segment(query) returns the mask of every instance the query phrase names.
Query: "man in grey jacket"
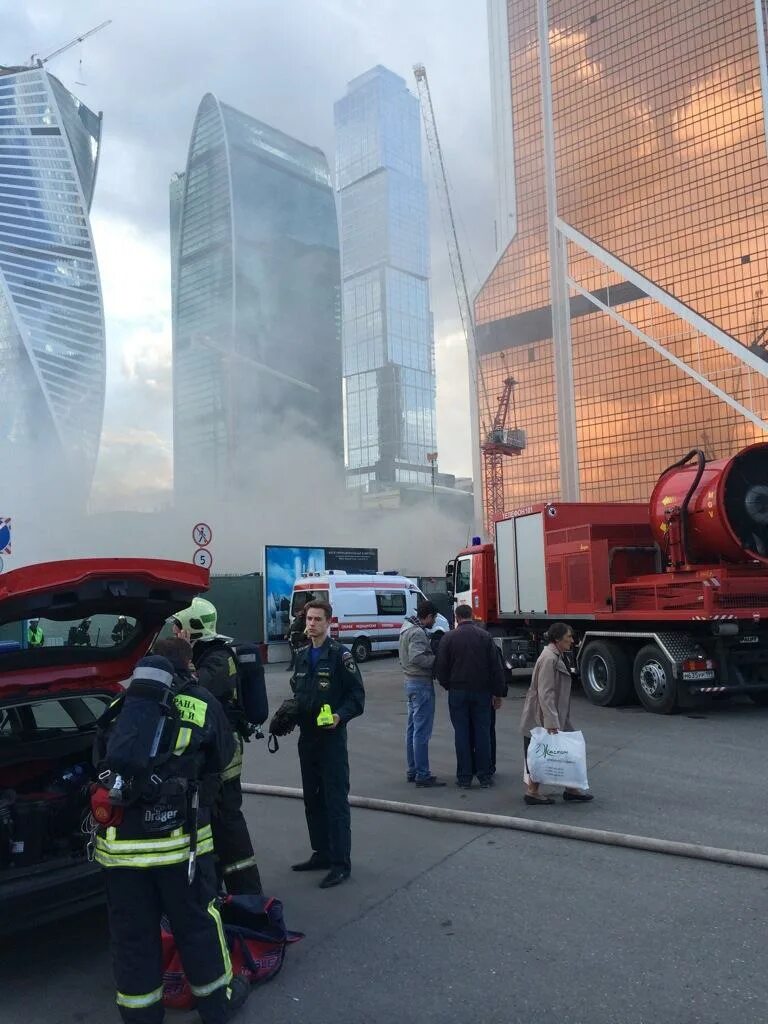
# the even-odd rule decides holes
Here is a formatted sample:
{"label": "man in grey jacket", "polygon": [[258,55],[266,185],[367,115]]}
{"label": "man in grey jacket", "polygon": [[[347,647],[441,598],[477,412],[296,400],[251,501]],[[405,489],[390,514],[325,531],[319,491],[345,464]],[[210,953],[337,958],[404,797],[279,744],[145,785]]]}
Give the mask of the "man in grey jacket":
{"label": "man in grey jacket", "polygon": [[435,659],[428,630],[434,625],[438,610],[431,602],[424,600],[417,605],[416,615],[406,619],[401,629],[399,643],[399,661],[405,677],[405,687],[408,709],[406,738],[407,780],[420,788],[432,788],[446,785],[430,773],[428,747],[432,732],[435,708],[433,673]]}

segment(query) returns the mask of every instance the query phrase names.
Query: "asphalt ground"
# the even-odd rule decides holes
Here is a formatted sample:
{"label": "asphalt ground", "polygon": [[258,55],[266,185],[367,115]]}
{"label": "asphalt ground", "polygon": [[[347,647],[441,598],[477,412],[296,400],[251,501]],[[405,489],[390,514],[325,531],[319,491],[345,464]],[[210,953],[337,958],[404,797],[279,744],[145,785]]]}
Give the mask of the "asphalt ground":
{"label": "asphalt ground", "polygon": [[[347,884],[326,892],[317,889],[318,876],[291,873],[289,864],[309,853],[301,801],[268,797],[244,798],[267,891],[284,899],[287,925],[307,932],[305,940],[289,949],[284,972],[253,995],[241,1017],[242,1022],[337,1024],[458,1024],[465,1021],[582,1024],[761,1024],[768,1019],[768,979],[764,967],[768,873],[528,834],[433,822],[380,812],[353,810],[353,876]],[[368,698],[365,716],[350,725],[351,790],[356,794],[546,819],[768,853],[763,827],[766,711],[738,702],[665,719],[637,710],[595,709],[575,695],[572,719],[586,734],[593,804],[527,808],[522,801],[522,756],[517,725],[525,686],[513,691],[498,716],[498,775],[493,790],[417,790],[405,781],[402,747],[406,711],[396,661],[387,657],[364,667]],[[95,911],[0,944],[0,1024],[91,1024],[116,1021],[104,913]],[[256,740],[247,747],[244,779],[296,787],[299,777],[294,737],[287,737],[273,756]],[[440,694],[431,754],[433,772],[453,782],[452,733],[444,695]],[[288,693],[288,675],[277,665],[268,672],[273,707]],[[168,1013],[169,1022],[196,1018]]]}

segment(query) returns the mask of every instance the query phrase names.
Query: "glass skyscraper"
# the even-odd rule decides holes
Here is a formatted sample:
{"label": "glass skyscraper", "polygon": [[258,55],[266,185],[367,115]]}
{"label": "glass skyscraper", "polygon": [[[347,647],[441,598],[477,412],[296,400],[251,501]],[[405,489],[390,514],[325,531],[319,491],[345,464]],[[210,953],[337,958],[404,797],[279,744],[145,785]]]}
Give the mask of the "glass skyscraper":
{"label": "glass skyscraper", "polygon": [[349,82],[347,94],[335,104],[336,152],[336,186],[339,194],[342,249],[343,329],[347,480],[350,487],[379,483],[429,484],[431,477],[426,455],[435,449],[435,378],[433,326],[429,296],[428,207],[422,169],[419,101],[408,91],[403,79],[380,65]]}
{"label": "glass skyscraper", "polygon": [[170,188],[173,293],[174,457],[176,496],[195,492],[226,499],[231,486],[258,487],[264,483],[252,479],[253,453],[281,442],[296,446],[304,437],[326,448],[341,466],[343,454],[339,246],[333,188],[324,153],[224,104],[208,93],[201,102],[193,130],[185,175],[173,178]]}
{"label": "glass skyscraper", "polygon": [[693,447],[720,458],[755,440],[764,440],[768,422],[768,75],[764,0],[677,0],[673,4],[635,0],[489,0],[497,169],[498,261],[475,302],[478,348],[489,394],[498,394],[506,377],[516,378],[516,425],[527,431],[528,448],[504,467],[506,511],[551,498],[591,501],[646,500],[659,473]]}
{"label": "glass skyscraper", "polygon": [[78,501],[86,498],[95,466],[102,424],[105,387],[105,333],[99,275],[89,221],[101,135],[101,119],[41,68],[0,67],[0,437],[3,443],[3,477],[6,485],[34,466],[61,472]]}

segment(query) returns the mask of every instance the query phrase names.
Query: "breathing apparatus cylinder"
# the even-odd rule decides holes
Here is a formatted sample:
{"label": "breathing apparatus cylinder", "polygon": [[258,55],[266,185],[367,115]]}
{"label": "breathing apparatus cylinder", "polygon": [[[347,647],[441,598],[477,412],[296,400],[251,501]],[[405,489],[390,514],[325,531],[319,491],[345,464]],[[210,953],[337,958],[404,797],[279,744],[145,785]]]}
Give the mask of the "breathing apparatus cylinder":
{"label": "breathing apparatus cylinder", "polygon": [[162,656],[153,655],[144,658],[138,663],[109,732],[106,745],[105,769],[101,777],[106,777],[105,788],[109,789],[112,802],[119,802],[125,799],[126,792],[137,784],[144,784],[150,777],[155,759],[169,747],[167,735],[175,720],[173,716],[174,676],[172,664]]}

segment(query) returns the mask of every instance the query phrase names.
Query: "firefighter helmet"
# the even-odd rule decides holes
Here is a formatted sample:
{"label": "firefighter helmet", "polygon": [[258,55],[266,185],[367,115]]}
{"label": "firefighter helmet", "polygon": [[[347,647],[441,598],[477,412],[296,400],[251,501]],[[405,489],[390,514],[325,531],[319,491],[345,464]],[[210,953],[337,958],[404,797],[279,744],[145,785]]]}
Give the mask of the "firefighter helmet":
{"label": "firefighter helmet", "polygon": [[194,641],[204,638],[210,638],[216,635],[217,612],[215,606],[204,598],[196,597],[188,608],[176,613],[172,620],[175,625],[188,632],[190,641]]}

